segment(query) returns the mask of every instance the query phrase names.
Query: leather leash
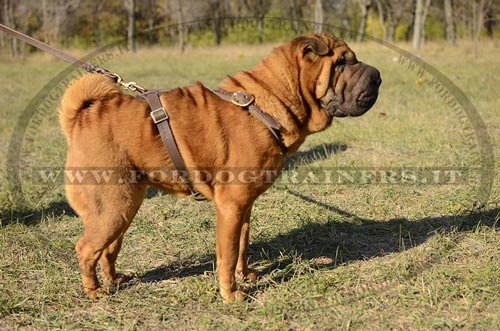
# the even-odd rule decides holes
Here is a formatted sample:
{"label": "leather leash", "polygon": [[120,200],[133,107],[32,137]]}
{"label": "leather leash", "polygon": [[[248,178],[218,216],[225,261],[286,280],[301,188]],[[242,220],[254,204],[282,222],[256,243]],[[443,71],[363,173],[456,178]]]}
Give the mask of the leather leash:
{"label": "leather leash", "polygon": [[[162,142],[174,166],[180,174],[182,180],[193,196],[196,201],[207,200],[203,195],[194,189],[193,185],[188,176],[188,172],[186,166],[175,141],[169,122],[169,116],[160,99],[160,91],[146,89],[134,82],[126,82],[117,74],[110,71],[74,57],[45,43],[17,31],[0,23],[0,29],[27,43],[52,55],[68,62],[90,73],[105,75],[115,81],[117,85],[141,94],[148,102],[151,110],[150,115],[160,134]],[[229,101],[247,111],[257,118],[267,127],[278,143],[285,157],[287,150],[282,140],[280,132],[281,126],[275,119],[261,110],[255,103],[254,97],[250,94],[244,91],[229,93],[219,90],[215,90],[212,92],[225,101]]]}
{"label": "leather leash", "polygon": [[119,85],[125,88],[142,93],[148,91],[134,82],[125,82],[118,74],[110,72],[109,70],[96,66],[92,64],[76,58],[43,42],[26,35],[2,24],[0,24],[0,29],[29,44],[52,55],[83,69],[89,73],[102,74],[112,79]]}

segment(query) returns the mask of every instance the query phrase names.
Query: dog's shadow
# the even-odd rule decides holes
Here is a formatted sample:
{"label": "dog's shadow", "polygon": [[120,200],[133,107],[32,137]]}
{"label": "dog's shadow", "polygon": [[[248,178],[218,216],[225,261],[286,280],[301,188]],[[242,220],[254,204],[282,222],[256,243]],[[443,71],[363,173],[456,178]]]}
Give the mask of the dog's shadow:
{"label": "dog's shadow", "polygon": [[[297,272],[294,268],[294,258],[298,256],[303,259],[322,262],[314,266],[319,269],[330,269],[344,263],[372,258],[400,251],[405,248],[414,247],[422,244],[438,230],[445,232],[450,231],[470,231],[479,224],[490,227],[497,227],[497,222],[500,212],[500,208],[473,212],[466,215],[455,216],[451,215],[424,218],[415,221],[402,218],[396,218],[389,220],[364,219],[351,214],[333,205],[326,204],[306,195],[297,192],[287,191],[292,195],[305,202],[314,204],[332,214],[331,218],[325,223],[306,222],[300,227],[266,240],[254,241],[249,248],[250,262],[254,264],[269,282],[260,282],[246,291],[252,294],[274,283],[285,282]],[[159,282],[174,278],[194,276],[206,273],[213,273],[215,257],[212,253],[197,258],[179,261],[150,270],[121,285],[120,289],[132,286],[138,282],[146,283]],[[63,215],[76,216],[66,201],[55,201],[43,210],[24,209],[0,213],[1,227],[13,223],[22,223],[26,225],[37,224],[44,215],[58,216]],[[339,152],[347,149],[346,145],[338,144],[319,145],[307,151],[302,151],[286,159],[285,170],[292,170],[319,160],[324,160]],[[156,194],[152,190],[151,197]],[[339,221],[340,218],[347,221]]]}
{"label": "dog's shadow", "polygon": [[54,201],[44,208],[35,208],[23,207],[12,210],[0,211],[0,227],[7,226],[11,224],[23,224],[29,226],[35,225],[42,221],[43,217],[53,217],[57,218],[66,215],[70,217],[75,217],[77,216],[75,212],[65,200]]}
{"label": "dog's shadow", "polygon": [[294,155],[286,157],[285,161],[284,170],[292,170],[298,167],[312,163],[318,161],[327,159],[338,153],[347,150],[347,144],[337,143],[329,143],[318,145],[305,151],[299,151]]}
{"label": "dog's shadow", "polygon": [[[268,281],[258,282],[245,290],[251,295],[273,284],[285,282],[298,272],[294,268],[294,259],[299,255],[301,259],[310,260],[313,268],[320,269],[332,269],[340,265],[354,261],[370,259],[421,245],[438,231],[442,233],[453,231],[471,231],[479,224],[489,227],[498,227],[497,221],[500,214],[500,208],[473,212],[466,215],[451,215],[423,218],[419,220],[410,220],[403,218],[396,218],[389,220],[363,219],[342,210],[335,206],[326,204],[296,192],[288,192],[307,203],[312,203],[330,212],[336,213],[326,223],[307,223],[286,233],[278,235],[271,239],[254,242],[250,244],[249,251],[250,261]],[[173,278],[193,276],[214,272],[215,255],[207,255],[194,260],[180,261],[172,265],[165,265],[149,271],[139,276],[139,281],[144,283],[159,282]],[[348,222],[337,221],[339,215],[343,218],[348,218]],[[265,260],[264,266],[258,267],[261,260]]]}

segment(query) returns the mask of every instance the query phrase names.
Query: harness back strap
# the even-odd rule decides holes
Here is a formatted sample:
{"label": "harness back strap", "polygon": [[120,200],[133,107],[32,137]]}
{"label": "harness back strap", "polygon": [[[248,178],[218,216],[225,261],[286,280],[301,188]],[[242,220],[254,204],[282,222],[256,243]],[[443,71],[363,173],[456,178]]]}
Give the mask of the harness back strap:
{"label": "harness back strap", "polygon": [[150,115],[160,134],[164,146],[174,166],[179,173],[182,180],[193,196],[196,201],[207,200],[203,195],[194,189],[193,185],[188,176],[188,172],[182,156],[181,156],[170,126],[168,113],[163,106],[160,99],[160,92],[156,90],[148,90],[144,94],[149,104],[151,110]]}
{"label": "harness back strap", "polygon": [[236,105],[241,107],[246,110],[252,115],[261,121],[265,125],[276,140],[278,144],[282,151],[283,155],[287,155],[287,148],[284,144],[281,135],[280,130],[282,127],[273,117],[263,112],[255,103],[254,96],[244,91],[239,91],[231,93],[226,92],[221,90],[213,90],[212,92],[222,99],[231,102]]}

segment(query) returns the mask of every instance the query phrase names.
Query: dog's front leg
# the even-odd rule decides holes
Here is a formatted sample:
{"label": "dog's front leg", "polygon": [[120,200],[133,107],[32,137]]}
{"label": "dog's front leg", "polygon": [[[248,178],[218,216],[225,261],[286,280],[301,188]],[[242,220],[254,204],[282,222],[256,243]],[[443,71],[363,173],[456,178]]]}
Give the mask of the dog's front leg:
{"label": "dog's front leg", "polygon": [[255,280],[259,275],[258,271],[254,269],[248,268],[247,252],[249,241],[250,218],[251,216],[252,204],[247,210],[245,214],[244,220],[241,229],[239,252],[238,260],[236,268],[236,277],[243,279]]}
{"label": "dog's front leg", "polygon": [[220,292],[225,303],[236,300],[239,301],[244,301],[244,293],[238,290],[235,276],[236,266],[238,261],[240,249],[240,237],[247,212],[251,205],[246,201],[242,202],[241,199],[235,199],[232,197],[241,197],[231,192],[226,192],[230,190],[225,190],[224,194],[220,194],[216,195],[215,203],[216,207],[216,247],[217,269],[219,280]]}

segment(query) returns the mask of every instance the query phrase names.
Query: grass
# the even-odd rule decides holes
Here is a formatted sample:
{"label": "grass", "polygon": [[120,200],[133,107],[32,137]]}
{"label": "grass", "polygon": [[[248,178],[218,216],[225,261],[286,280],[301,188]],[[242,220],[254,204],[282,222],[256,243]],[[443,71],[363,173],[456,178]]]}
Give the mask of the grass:
{"label": "grass", "polygon": [[[320,185],[282,181],[263,195],[256,204],[252,218],[250,261],[264,275],[255,283],[241,284],[251,298],[247,303],[224,305],[218,295],[214,266],[214,210],[211,204],[150,193],[127,234],[118,262],[118,270],[132,277],[112,296],[96,302],[83,297],[73,246],[81,232],[81,223],[66,204],[62,186],[46,187],[30,183],[30,169],[34,166],[62,166],[65,152],[64,141],[57,126],[56,108],[52,107],[36,132],[33,142],[24,141],[20,161],[25,202],[21,204],[9,189],[5,168],[1,172],[0,215],[0,329],[46,329],[133,330],[137,329],[296,330],[338,329],[345,330],[430,330],[499,330],[500,256],[498,225],[500,198],[500,188],[497,175],[486,207],[478,210],[472,207],[479,188],[477,184],[431,185],[422,183],[401,185],[360,184]],[[361,118],[335,120],[332,128],[309,138],[300,151],[289,163],[290,172],[316,168],[455,167],[474,168],[478,166],[478,142],[465,135],[463,119],[449,109],[431,86],[397,63],[397,54],[378,45],[353,45],[359,58],[379,68],[384,80],[376,107]],[[125,78],[153,88],[165,88],[202,81],[212,88],[226,75],[251,66],[270,51],[271,45],[257,47],[225,46],[220,48],[190,49],[184,54],[164,49],[141,50],[138,54],[120,56],[104,65]],[[438,44],[427,44],[420,55],[450,78],[469,98],[486,124],[497,155],[500,133],[498,86],[500,74],[497,43],[483,44],[480,59],[472,60],[468,43],[451,48]],[[6,160],[10,140],[19,117],[38,91],[66,65],[45,55],[37,55],[20,62],[4,59],[0,63],[0,113],[0,155]]]}

